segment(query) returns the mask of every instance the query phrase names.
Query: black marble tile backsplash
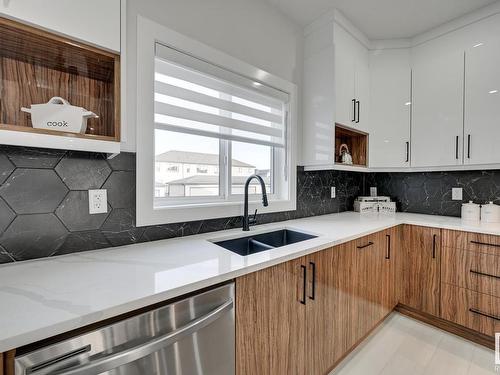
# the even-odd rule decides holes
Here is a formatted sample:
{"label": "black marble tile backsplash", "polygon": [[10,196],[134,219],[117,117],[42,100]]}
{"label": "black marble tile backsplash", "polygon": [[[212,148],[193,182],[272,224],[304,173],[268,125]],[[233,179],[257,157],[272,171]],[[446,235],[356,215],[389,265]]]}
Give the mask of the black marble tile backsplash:
{"label": "black marble tile backsplash", "polygon": [[[108,161],[103,154],[0,146],[0,263],[11,262],[97,249],[221,230],[241,226],[241,217],[235,217],[144,227],[135,227],[135,154],[123,153]],[[364,177],[361,173],[338,171],[304,172],[299,166],[297,180],[297,209],[293,211],[259,215],[259,222],[264,223],[345,211],[352,209],[354,198],[362,193]],[[88,215],[88,189],[107,188],[109,206],[106,214]],[[336,186],[337,199],[330,199],[330,186]]]}
{"label": "black marble tile backsplash", "polygon": [[[365,176],[365,192],[369,191],[369,186],[376,186],[380,195],[387,195],[397,202],[398,211],[439,215],[461,217],[461,203],[471,200],[477,203],[483,203],[491,201],[500,205],[500,170],[490,170],[486,171],[465,171],[394,173],[370,173]],[[452,187],[463,188],[463,201],[452,201]]]}
{"label": "black marble tile backsplash", "polygon": [[[123,153],[109,161],[101,154],[0,146],[0,263],[12,262],[103,248],[203,233],[238,227],[242,225],[240,217],[234,217],[143,227],[135,227],[135,154]],[[297,210],[259,215],[259,223],[266,223],[352,210],[355,197],[369,193],[369,186],[377,186],[379,195],[390,195],[397,203],[399,211],[452,216],[459,216],[462,202],[451,200],[451,187],[463,187],[463,201],[473,200],[478,203],[493,201],[500,204],[500,170],[409,173],[366,173],[339,171],[323,171],[305,172],[300,166],[297,172]],[[108,214],[88,215],[88,189],[103,188],[108,192]],[[336,186],[337,199],[330,199],[330,186]]]}

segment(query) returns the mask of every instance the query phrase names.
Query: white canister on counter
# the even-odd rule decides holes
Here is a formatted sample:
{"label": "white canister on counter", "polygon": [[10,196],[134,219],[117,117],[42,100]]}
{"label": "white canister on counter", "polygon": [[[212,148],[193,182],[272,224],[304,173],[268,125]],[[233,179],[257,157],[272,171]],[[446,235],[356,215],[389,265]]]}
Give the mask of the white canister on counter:
{"label": "white canister on counter", "polygon": [[481,212],[479,204],[476,204],[471,201],[468,202],[470,203],[466,203],[462,204],[461,212],[461,216],[463,220],[470,221],[479,221],[480,219],[480,212]]}
{"label": "white canister on counter", "polygon": [[482,205],[481,212],[481,221],[488,223],[496,223],[500,222],[500,206],[493,203],[494,202],[490,202],[487,204]]}

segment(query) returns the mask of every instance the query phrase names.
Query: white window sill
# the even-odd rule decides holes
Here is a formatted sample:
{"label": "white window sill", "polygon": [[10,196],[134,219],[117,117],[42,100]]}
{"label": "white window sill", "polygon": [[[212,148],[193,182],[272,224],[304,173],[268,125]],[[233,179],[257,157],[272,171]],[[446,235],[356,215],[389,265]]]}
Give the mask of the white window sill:
{"label": "white window sill", "polygon": [[[168,206],[155,208],[144,220],[138,221],[137,226],[143,226],[165,224],[191,221],[222,218],[238,216],[243,216],[243,197],[241,202],[218,202],[199,204]],[[269,213],[296,210],[296,202],[291,200],[269,200],[269,207],[263,207],[261,199],[249,202],[249,214],[252,216],[256,208],[259,213]],[[138,219],[142,216],[138,214]],[[138,211],[141,209],[138,206]]]}

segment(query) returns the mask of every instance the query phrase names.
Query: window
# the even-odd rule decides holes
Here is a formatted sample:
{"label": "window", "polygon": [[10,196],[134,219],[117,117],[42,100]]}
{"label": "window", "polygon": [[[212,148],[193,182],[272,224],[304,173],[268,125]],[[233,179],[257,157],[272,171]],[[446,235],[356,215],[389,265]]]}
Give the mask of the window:
{"label": "window", "polygon": [[[137,225],[147,225],[241,215],[245,182],[250,175],[259,174],[264,181],[270,204],[267,208],[261,208],[261,185],[253,179],[249,187],[251,209],[259,205],[259,211],[272,212],[295,209],[295,158],[294,154],[295,130],[296,87],[292,84],[138,16],[137,103],[137,122],[141,127],[137,134]],[[177,49],[176,45],[182,47],[183,52]]]}
{"label": "window", "polygon": [[[194,173],[190,173],[187,167],[185,175],[179,175],[170,168],[165,171],[155,171],[155,181],[167,184],[169,188],[165,195],[154,201],[157,206],[177,205],[176,198],[182,198],[182,204],[191,196],[193,201],[214,201],[214,197],[223,201],[244,193],[245,182],[250,175],[257,173],[264,179],[267,193],[273,195],[275,174],[283,172],[284,168],[273,161],[285,158],[275,158],[274,153],[283,154],[285,150],[285,132],[288,95],[240,77],[234,82],[200,71],[199,61],[165,46],[158,45],[155,63],[155,153],[157,162],[174,163],[193,166]],[[254,179],[249,186],[249,195],[261,194],[261,184]],[[204,63],[200,65],[210,71],[215,67]]]}

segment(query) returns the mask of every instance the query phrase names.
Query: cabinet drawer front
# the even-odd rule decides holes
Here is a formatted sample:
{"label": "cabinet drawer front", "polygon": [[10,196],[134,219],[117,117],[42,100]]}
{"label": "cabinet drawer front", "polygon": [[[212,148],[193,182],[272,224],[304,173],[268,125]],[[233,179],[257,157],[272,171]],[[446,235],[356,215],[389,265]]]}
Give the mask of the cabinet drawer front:
{"label": "cabinet drawer front", "polygon": [[441,290],[441,316],[442,318],[456,323],[477,331],[490,336],[494,336],[495,332],[500,332],[500,298],[475,292],[467,289],[443,283]]}
{"label": "cabinet drawer front", "polygon": [[500,298],[500,256],[480,253],[476,257],[472,267],[469,271],[471,280],[472,289],[481,293],[489,294]]}
{"label": "cabinet drawer front", "polygon": [[443,246],[449,247],[481,253],[496,255],[500,255],[500,236],[482,234],[449,230],[443,230]]}
{"label": "cabinet drawer front", "polygon": [[481,253],[476,253],[453,248],[444,247],[442,251],[442,259],[441,276],[442,282],[469,289],[477,292],[500,297],[500,256]]}

